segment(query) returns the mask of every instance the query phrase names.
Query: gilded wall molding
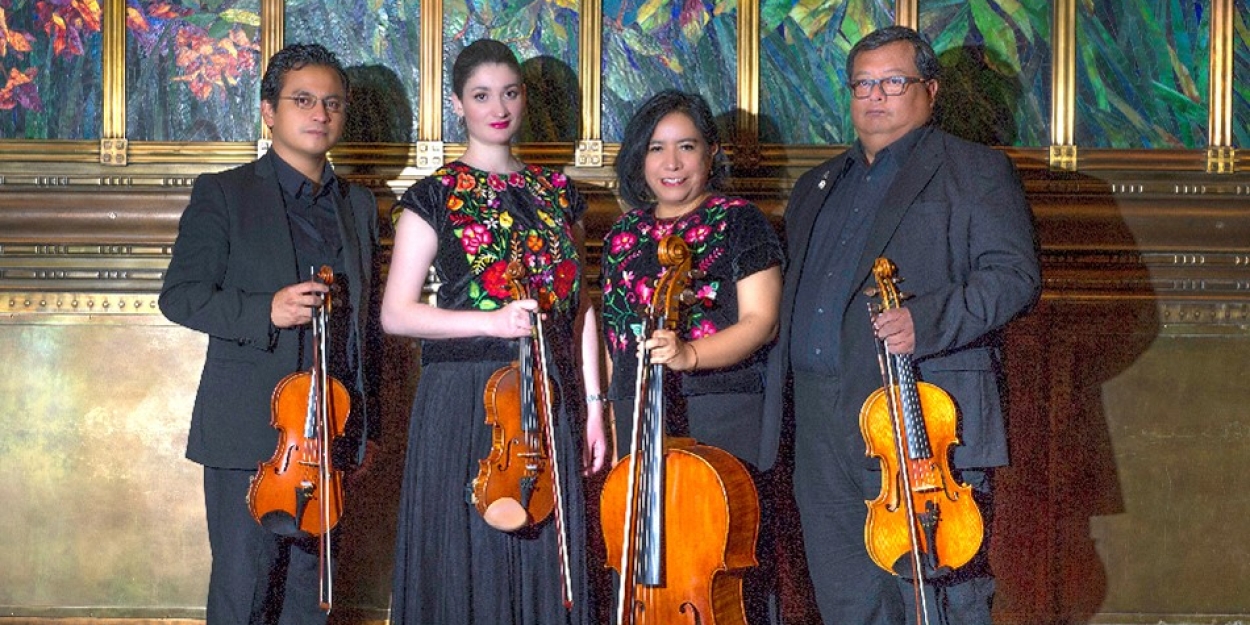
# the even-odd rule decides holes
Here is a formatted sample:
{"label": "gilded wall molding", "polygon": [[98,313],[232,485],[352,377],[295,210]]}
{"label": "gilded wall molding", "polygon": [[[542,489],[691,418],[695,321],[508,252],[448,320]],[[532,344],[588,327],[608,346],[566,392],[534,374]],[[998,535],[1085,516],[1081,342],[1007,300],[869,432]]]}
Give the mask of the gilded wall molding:
{"label": "gilded wall molding", "polygon": [[1236,159],[1233,147],[1233,51],[1235,40],[1233,17],[1234,11],[1233,0],[1212,0],[1210,12],[1211,18],[1211,49],[1209,65],[1209,146],[1206,167],[1208,173],[1227,174],[1236,171]]}
{"label": "gilded wall molding", "polygon": [[104,0],[104,18],[102,22],[102,88],[103,92],[101,142],[99,148],[99,161],[101,165],[119,167],[128,165],[126,131],[126,65],[125,61],[126,45],[125,0]]}
{"label": "gilded wall molding", "polygon": [[1052,81],[1050,165],[1053,170],[1074,171],[1078,169],[1077,148],[1075,144],[1076,32],[1076,0],[1054,0],[1052,7],[1053,14],[1052,33]]}

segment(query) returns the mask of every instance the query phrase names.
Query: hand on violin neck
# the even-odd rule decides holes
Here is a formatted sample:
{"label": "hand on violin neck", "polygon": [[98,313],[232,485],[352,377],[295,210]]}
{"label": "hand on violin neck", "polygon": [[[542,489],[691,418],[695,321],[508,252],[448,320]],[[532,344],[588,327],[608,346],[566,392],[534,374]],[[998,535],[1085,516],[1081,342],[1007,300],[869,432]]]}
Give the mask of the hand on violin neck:
{"label": "hand on violin neck", "polygon": [[504,338],[520,338],[531,335],[533,325],[533,316],[538,310],[538,302],[533,299],[522,299],[510,302],[502,308],[492,313],[490,332],[492,336]]}
{"label": "hand on violin neck", "polygon": [[329,287],[319,282],[311,280],[285,287],[274,294],[271,304],[271,321],[276,328],[290,328],[306,324],[311,321],[314,310],[322,305],[324,296],[329,291]]}
{"label": "hand on violin neck", "polygon": [[649,351],[650,363],[655,364],[662,364],[675,371],[692,371],[698,366],[698,358],[696,349],[693,345],[682,340],[675,332],[670,330],[661,329],[653,332],[650,339],[644,342],[643,348]]}
{"label": "hand on violin neck", "polygon": [[876,338],[884,343],[888,352],[892,354],[910,354],[914,352],[916,343],[914,323],[908,308],[893,308],[882,311],[873,317],[873,327]]}

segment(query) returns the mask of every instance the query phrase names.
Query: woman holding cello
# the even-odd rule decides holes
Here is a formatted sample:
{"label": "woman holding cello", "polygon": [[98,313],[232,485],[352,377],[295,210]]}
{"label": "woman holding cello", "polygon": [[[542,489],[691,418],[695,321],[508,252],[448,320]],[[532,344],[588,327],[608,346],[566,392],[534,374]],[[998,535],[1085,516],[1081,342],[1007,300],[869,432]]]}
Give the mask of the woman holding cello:
{"label": "woman holding cello", "polygon": [[[411,187],[399,201],[394,251],[381,313],[382,327],[389,333],[421,338],[422,371],[413,405],[399,516],[391,614],[391,623],[456,625],[491,624],[541,625],[590,623],[586,576],[584,507],[580,471],[598,471],[606,456],[601,404],[593,401],[583,415],[584,396],[600,394],[597,318],[582,286],[581,217],[586,207],[570,180],[558,172],[520,162],[510,150],[525,111],[526,94],[517,58],[503,43],[480,39],[461,51],[453,66],[453,106],[469,137],[464,155]],[[440,284],[435,305],[422,304],[422,289],[432,267]],[[486,501],[487,483],[502,474],[514,492]],[[535,512],[534,502],[548,502],[547,512]],[[514,480],[505,471],[518,466],[521,474]],[[516,452],[522,441],[534,444]]]}
{"label": "woman holding cello", "polygon": [[[603,314],[609,361],[611,403],[618,459],[630,451],[639,347],[635,331],[663,269],[656,253],[661,240],[670,235],[679,235],[689,248],[692,268],[700,276],[688,285],[695,300],[683,310],[677,329],[657,329],[643,342],[650,362],[671,370],[665,390],[669,434],[687,436],[730,453],[754,470],[766,470],[760,466],[764,347],[776,334],[781,284],[781,247],[775,232],[760,210],[745,200],[715,192],[726,167],[711,109],[701,96],[670,90],[659,93],[643,104],[627,124],[616,166],[621,195],[629,208],[606,234],[603,256],[604,301]],[[747,575],[748,612],[752,623],[766,622],[766,574]]]}

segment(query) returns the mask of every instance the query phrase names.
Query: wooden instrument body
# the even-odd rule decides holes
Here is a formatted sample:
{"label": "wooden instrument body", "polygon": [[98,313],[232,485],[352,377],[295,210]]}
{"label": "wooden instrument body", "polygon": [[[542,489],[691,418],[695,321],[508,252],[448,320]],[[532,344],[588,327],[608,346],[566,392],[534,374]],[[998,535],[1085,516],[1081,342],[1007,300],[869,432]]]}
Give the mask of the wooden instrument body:
{"label": "wooden instrument body", "polygon": [[[321,485],[322,464],[331,460],[323,457],[322,442],[316,437],[306,436],[306,420],[310,409],[308,401],[315,374],[306,370],[288,375],[277,384],[271,399],[271,423],[279,432],[279,443],[272,458],[260,464],[250,484],[247,500],[252,515],[267,529],[283,536],[319,536],[335,526],[341,516],[343,499],[341,470],[329,470],[325,484]],[[350,398],[346,387],[334,377],[328,377],[330,392],[324,395],[332,438],[342,435],[350,412]],[[329,513],[327,518],[323,518],[322,509],[324,503]]]}
{"label": "wooden instrument body", "polygon": [[[553,513],[556,498],[543,424],[545,420],[539,415],[527,416],[527,411],[541,409],[543,402],[539,400],[525,406],[528,397],[522,363],[515,363],[496,371],[488,381],[485,389],[486,423],[492,426],[492,448],[487,457],[479,461],[479,475],[473,482],[473,502],[479,513],[490,522],[495,516],[489,509],[496,501],[516,501],[526,516],[515,520],[500,529],[517,529],[542,522]],[[537,385],[531,375],[530,382],[536,394],[551,393],[551,384]]]}
{"label": "wooden instrument body", "polygon": [[[665,454],[664,536],[667,540],[663,553],[663,585],[655,588],[638,585],[633,594],[634,608],[631,612],[633,625],[695,623],[706,625],[745,625],[745,609],[742,588],[743,570],[758,565],[755,555],[760,515],[757,490],[747,469],[729,453],[714,447],[695,444],[682,447],[669,446]],[[613,468],[605,482],[601,500],[601,517],[609,566],[621,573],[630,463],[623,460]]]}
{"label": "wooden instrument body", "polygon": [[[927,579],[942,576],[968,563],[980,549],[984,532],[981,514],[968,485],[957,482],[950,468],[951,447],[958,444],[958,410],[951,396],[939,387],[916,380],[916,369],[910,353],[891,354],[882,340],[877,342],[883,385],[866,399],[860,412],[860,427],[870,456],[881,460],[882,488],[877,499],[867,502],[868,514],[865,526],[865,544],[872,561],[888,572],[914,579],[921,584]],[[901,307],[904,296],[895,288],[898,281],[893,261],[879,257],[872,268],[877,287],[871,294],[882,296],[878,312]],[[929,611],[918,601],[927,624]]]}
{"label": "wooden instrument body", "polygon": [[[951,398],[940,388],[924,382],[915,382],[925,433],[934,453],[926,458],[900,460],[894,440],[894,430],[888,406],[890,399],[883,388],[873,392],[861,409],[861,431],[868,446],[867,454],[881,461],[882,486],[879,496],[868,504],[868,519],[865,526],[865,543],[870,557],[879,567],[897,574],[909,570],[910,564],[905,561],[912,549],[908,515],[910,511],[901,498],[910,496],[913,510],[920,512],[937,508],[939,517],[931,533],[920,527],[914,528],[923,552],[936,554],[941,565],[952,570],[968,563],[979,549],[983,538],[982,518],[969,486],[958,482],[952,477],[949,461],[951,447],[959,443],[955,433],[957,411]],[[911,485],[910,494],[904,491],[900,473],[907,470]],[[902,403],[895,388],[897,403]],[[935,545],[928,544],[931,536]]]}

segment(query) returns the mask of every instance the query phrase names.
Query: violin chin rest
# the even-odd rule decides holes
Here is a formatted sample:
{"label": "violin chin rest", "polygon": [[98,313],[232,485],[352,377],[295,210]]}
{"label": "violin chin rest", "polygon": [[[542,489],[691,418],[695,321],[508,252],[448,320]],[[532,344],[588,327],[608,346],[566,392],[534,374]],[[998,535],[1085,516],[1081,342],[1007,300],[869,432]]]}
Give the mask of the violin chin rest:
{"label": "violin chin rest", "polygon": [[502,497],[491,503],[483,513],[483,520],[493,528],[501,531],[510,532],[523,528],[528,524],[529,518],[528,511],[516,500],[512,498]]}

